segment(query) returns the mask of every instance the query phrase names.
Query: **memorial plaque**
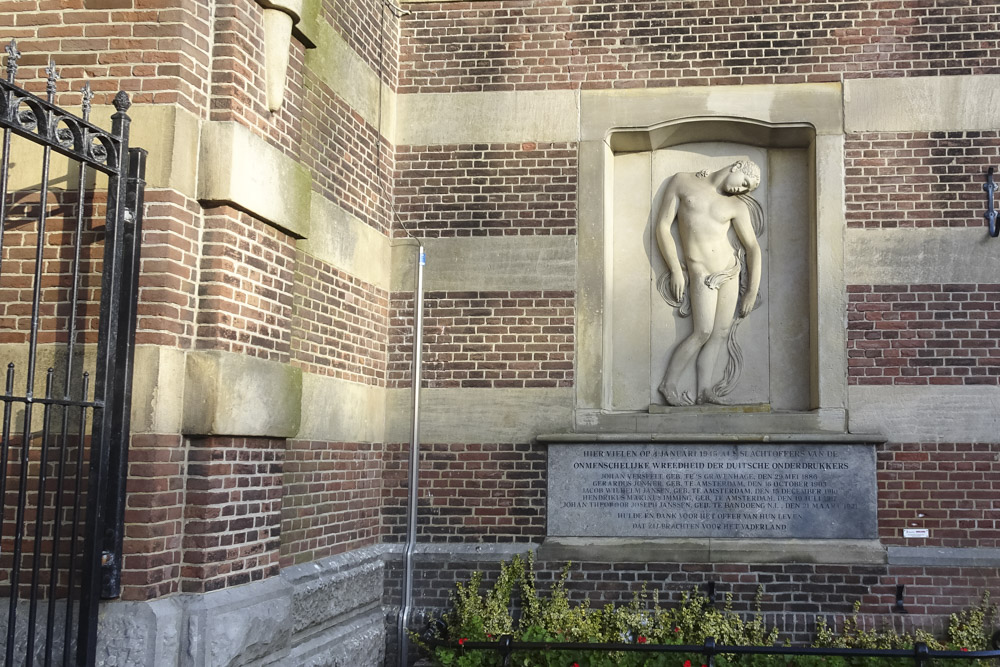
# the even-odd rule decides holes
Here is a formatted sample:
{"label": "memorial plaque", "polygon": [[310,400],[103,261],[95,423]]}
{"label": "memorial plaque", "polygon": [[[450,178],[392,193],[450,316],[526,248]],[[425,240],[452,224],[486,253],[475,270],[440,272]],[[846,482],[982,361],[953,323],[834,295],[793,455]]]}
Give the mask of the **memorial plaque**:
{"label": "memorial plaque", "polygon": [[637,537],[792,538],[877,539],[875,453],[872,445],[770,444],[631,444],[613,445],[603,444],[549,445],[548,534],[552,536]]}

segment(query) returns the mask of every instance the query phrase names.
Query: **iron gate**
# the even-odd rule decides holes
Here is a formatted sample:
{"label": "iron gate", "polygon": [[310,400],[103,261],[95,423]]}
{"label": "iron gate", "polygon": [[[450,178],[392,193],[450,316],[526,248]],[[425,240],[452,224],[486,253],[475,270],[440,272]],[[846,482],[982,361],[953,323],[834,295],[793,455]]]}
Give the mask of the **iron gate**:
{"label": "iron gate", "polygon": [[0,609],[0,637],[5,665],[92,665],[95,661],[98,601],[119,594],[131,379],[146,151],[129,147],[129,97],[122,91],[115,98],[111,132],[90,123],[92,93],[88,83],[82,91],[82,117],[54,105],[58,74],[50,61],[44,100],[14,84],[20,56],[14,40],[7,47],[6,80],[0,79],[0,125],[4,129],[0,170],[0,361],[7,362],[0,447],[0,593],[6,614]]}

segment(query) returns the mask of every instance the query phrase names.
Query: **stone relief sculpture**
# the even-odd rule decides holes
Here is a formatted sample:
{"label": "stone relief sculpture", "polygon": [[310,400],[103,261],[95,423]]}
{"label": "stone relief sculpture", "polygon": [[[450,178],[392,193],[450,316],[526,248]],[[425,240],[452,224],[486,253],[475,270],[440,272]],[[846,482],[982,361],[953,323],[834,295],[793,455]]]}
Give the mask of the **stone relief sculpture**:
{"label": "stone relief sculpture", "polygon": [[[762,254],[757,239],[765,232],[760,204],[748,194],[760,185],[760,168],[747,158],[714,172],[678,173],[668,179],[654,225],[657,243],[668,270],[657,279],[657,289],[669,305],[680,309],[679,315],[692,318],[693,331],[675,347],[659,388],[668,405],[675,406],[710,403],[722,404],[738,381],[742,366],[742,356],[736,337],[737,324],[759,305]],[[680,378],[695,361],[696,385],[694,395],[679,388]],[[728,357],[721,379],[715,380],[717,366],[724,346]],[[680,244],[680,254],[670,230],[676,220]]]}

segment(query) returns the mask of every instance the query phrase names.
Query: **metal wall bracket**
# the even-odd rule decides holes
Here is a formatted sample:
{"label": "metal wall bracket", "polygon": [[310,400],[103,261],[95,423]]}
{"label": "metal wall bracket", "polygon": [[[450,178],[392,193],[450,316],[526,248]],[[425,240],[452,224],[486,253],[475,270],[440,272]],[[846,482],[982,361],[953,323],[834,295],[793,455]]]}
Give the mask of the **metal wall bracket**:
{"label": "metal wall bracket", "polygon": [[990,167],[987,172],[983,188],[987,196],[987,209],[984,215],[988,223],[989,235],[995,239],[1000,234],[1000,227],[997,220],[998,214],[994,206],[994,196],[997,186],[993,180],[994,168]]}
{"label": "metal wall bracket", "polygon": [[893,608],[893,612],[906,614],[909,613],[904,604],[904,598],[905,586],[900,584],[896,586],[896,590],[895,603]]}

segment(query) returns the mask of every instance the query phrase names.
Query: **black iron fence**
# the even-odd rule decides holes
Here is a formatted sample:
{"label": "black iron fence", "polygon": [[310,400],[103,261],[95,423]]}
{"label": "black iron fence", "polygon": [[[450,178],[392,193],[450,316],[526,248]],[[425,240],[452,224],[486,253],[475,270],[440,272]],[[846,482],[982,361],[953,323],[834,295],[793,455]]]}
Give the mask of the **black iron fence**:
{"label": "black iron fence", "polygon": [[701,645],[666,645],[647,643],[586,643],[564,642],[515,642],[511,636],[503,636],[493,642],[423,640],[428,647],[452,648],[460,654],[476,652],[494,653],[504,667],[509,666],[516,652],[558,652],[567,654],[566,665],[571,665],[570,658],[573,654],[583,655],[599,653],[677,654],[703,657],[701,664],[707,667],[715,667],[717,656],[775,656],[779,665],[781,658],[794,665],[796,657],[828,658],[835,657],[850,659],[876,658],[912,661],[916,667],[924,667],[933,660],[1000,661],[1000,630],[992,638],[992,650],[931,650],[924,642],[916,642],[912,649],[879,649],[720,645],[711,636]]}
{"label": "black iron fence", "polygon": [[0,161],[0,362],[6,362],[0,454],[0,593],[7,614],[0,613],[0,647],[5,665],[94,665],[97,639],[97,606],[100,598],[118,596],[130,401],[130,393],[144,181],[145,151],[129,147],[129,97],[122,91],[115,98],[110,132],[90,123],[92,93],[88,85],[82,90],[82,115],[77,116],[54,104],[58,75],[52,62],[46,70],[46,96],[41,98],[14,84],[21,55],[13,41],[6,48],[6,80],[0,79],[0,127],[4,133]]}

